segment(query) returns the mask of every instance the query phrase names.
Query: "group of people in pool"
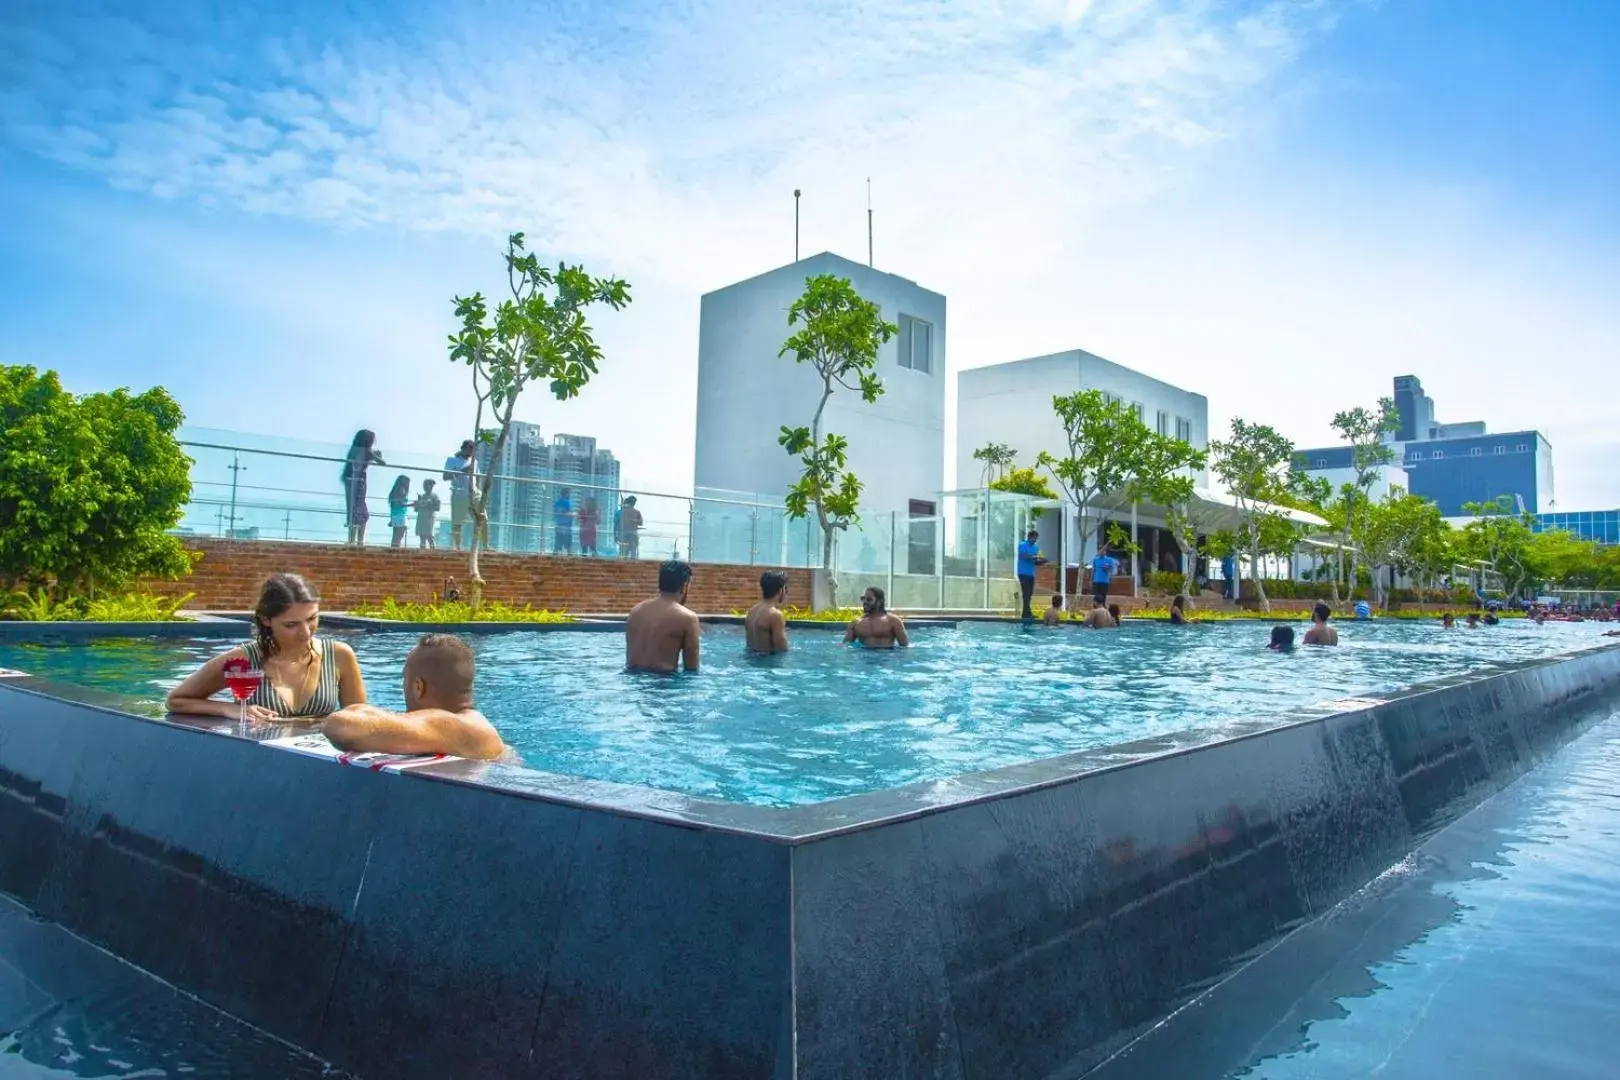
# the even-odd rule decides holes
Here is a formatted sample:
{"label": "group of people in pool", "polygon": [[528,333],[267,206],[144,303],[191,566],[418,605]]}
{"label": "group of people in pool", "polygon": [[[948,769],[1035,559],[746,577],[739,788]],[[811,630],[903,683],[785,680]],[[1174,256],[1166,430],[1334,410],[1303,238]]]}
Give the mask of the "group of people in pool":
{"label": "group of people in pool", "polygon": [[[510,754],[498,732],[475,706],[476,664],[471,646],[454,634],[425,634],[407,656],[402,672],[405,709],[398,712],[370,704],[358,659],[349,644],[319,634],[320,596],[299,574],[278,573],[265,580],[253,613],[253,639],[213,657],[171,691],[166,704],[173,714],[235,719],[240,708],[255,723],[306,723],[317,727],[337,749],[353,753],[436,754],[491,761]],[[660,566],[658,594],[634,607],[625,624],[627,669],[639,672],[668,673],[698,670],[702,658],[699,616],[685,605],[693,573],[690,565],[675,559]],[[762,600],[744,620],[748,647],[758,654],[780,653],[788,648],[784,611],[788,575],[770,570],[762,576]],[[887,610],[883,590],[873,587],[862,597],[863,614],[846,629],[845,640],[874,648],[904,647],[910,643],[903,619]],[[260,682],[243,706],[220,698],[233,667],[261,672]]]}

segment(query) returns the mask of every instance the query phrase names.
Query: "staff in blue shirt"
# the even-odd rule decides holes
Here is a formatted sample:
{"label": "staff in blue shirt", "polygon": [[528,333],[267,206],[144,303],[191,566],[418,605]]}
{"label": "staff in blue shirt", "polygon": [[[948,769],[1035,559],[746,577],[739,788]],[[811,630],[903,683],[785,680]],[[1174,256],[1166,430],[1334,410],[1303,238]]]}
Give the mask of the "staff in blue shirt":
{"label": "staff in blue shirt", "polygon": [[1023,607],[1022,618],[1028,620],[1034,619],[1031,604],[1035,581],[1036,567],[1048,561],[1039,555],[1039,549],[1037,544],[1038,530],[1030,529],[1025,540],[1017,545],[1016,575],[1020,586]]}
{"label": "staff in blue shirt", "polygon": [[1091,560],[1093,598],[1096,605],[1106,604],[1112,575],[1119,571],[1119,562],[1109,555],[1105,547]]}

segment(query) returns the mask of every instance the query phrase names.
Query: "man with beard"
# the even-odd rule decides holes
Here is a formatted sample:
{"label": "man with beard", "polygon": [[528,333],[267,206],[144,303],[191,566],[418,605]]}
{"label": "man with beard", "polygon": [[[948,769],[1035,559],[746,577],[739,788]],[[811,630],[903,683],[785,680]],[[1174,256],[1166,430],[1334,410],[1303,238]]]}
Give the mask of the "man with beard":
{"label": "man with beard", "polygon": [[870,648],[888,648],[909,646],[909,640],[904,623],[900,617],[886,610],[884,589],[873,586],[866,590],[862,598],[863,615],[848,626],[844,640],[847,643],[857,643]]}

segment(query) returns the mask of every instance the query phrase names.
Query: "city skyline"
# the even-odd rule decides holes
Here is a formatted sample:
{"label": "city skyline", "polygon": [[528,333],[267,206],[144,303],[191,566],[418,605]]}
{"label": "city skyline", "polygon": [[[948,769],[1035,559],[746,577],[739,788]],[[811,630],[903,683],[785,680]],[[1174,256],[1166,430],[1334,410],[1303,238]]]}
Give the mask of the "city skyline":
{"label": "city skyline", "polygon": [[[1333,411],[1377,400],[1394,374],[1417,370],[1451,414],[1546,432],[1557,454],[1560,510],[1620,506],[1607,404],[1620,388],[1620,323],[1603,286],[1620,272],[1616,72],[1601,62],[1620,12],[1591,3],[1549,20],[1510,4],[1097,2],[1030,4],[1016,10],[784,4],[768,18],[736,4],[628,5],[559,19],[498,2],[453,15],[401,3],[332,9],[296,2],[204,20],[159,5],[11,5],[0,26],[0,351],[8,361],[56,367],[73,390],[160,383],[173,389],[194,424],[334,442],[365,426],[393,445],[438,446],[471,428],[471,397],[444,351],[453,294],[497,290],[504,233],[523,228],[536,251],[631,280],[635,304],[597,320],[604,370],[579,400],[561,405],[532,390],[517,414],[548,429],[593,430],[621,454],[625,486],[685,492],[692,476],[699,294],[791,261],[794,188],[803,189],[802,249],[865,258],[865,178],[874,178],[876,266],[941,291],[952,303],[946,427],[953,430],[956,371],[1077,346],[1208,397],[1216,435],[1234,414],[1275,425],[1302,447],[1328,444]],[[538,104],[528,94],[537,64],[548,74]]]}

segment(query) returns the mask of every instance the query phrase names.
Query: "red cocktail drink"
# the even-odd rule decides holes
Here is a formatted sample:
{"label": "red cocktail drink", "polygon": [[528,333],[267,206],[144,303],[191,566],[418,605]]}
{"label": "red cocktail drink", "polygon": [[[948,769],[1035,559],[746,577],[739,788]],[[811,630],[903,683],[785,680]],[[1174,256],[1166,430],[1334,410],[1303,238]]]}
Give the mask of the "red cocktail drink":
{"label": "red cocktail drink", "polygon": [[239,724],[244,731],[247,727],[246,704],[257,692],[263,680],[263,672],[251,668],[246,660],[235,659],[226,663],[223,673],[225,685],[239,706]]}

